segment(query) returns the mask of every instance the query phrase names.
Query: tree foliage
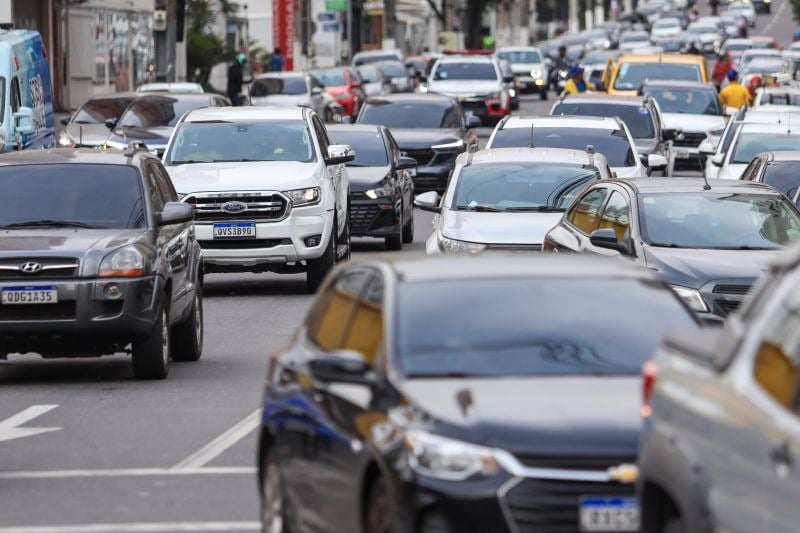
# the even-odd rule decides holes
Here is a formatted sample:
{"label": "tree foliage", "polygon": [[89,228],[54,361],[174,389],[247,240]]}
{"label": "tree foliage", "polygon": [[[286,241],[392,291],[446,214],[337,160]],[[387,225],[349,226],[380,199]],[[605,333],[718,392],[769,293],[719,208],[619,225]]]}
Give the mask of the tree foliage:
{"label": "tree foliage", "polygon": [[187,75],[191,80],[207,86],[211,71],[216,64],[228,60],[234,52],[226,49],[226,45],[222,38],[215,33],[214,29],[217,18],[221,16],[226,19],[238,12],[238,5],[228,0],[187,0],[186,18]]}
{"label": "tree foliage", "polygon": [[797,21],[800,25],[800,0],[790,0],[790,4],[791,4],[793,9],[795,21]]}

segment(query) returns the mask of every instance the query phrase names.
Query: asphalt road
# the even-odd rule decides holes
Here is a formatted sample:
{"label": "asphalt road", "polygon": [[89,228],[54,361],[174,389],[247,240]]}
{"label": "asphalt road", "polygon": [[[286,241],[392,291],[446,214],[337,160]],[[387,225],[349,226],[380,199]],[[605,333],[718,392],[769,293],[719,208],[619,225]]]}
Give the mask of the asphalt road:
{"label": "asphalt road", "polygon": [[[197,363],[173,364],[168,380],[159,382],[133,381],[127,357],[118,356],[92,360],[42,360],[34,356],[22,356],[0,363],[0,533],[37,533],[159,531],[252,531],[258,529],[258,502],[255,473],[256,431],[263,379],[269,354],[285,344],[303,318],[313,298],[305,294],[304,276],[252,275],[212,275],[207,278],[205,298],[206,339],[203,358]],[[788,45],[795,27],[787,0],[777,0],[772,17],[762,16],[753,34],[774,34]],[[416,213],[417,240],[399,253],[422,252],[431,227],[431,214]],[[540,102],[537,97],[526,97],[519,114],[546,114],[553,101]],[[355,244],[356,257],[382,250],[382,241],[359,240]],[[490,131],[484,127],[480,132],[484,143]]]}

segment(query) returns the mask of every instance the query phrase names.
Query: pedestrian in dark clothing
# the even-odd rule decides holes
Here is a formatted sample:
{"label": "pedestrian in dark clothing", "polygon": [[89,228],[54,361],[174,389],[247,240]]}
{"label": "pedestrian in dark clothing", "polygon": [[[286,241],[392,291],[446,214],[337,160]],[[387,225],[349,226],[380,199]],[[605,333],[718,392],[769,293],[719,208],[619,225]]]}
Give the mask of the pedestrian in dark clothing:
{"label": "pedestrian in dark clothing", "polygon": [[277,72],[283,71],[285,64],[285,57],[281,53],[281,49],[278,47],[276,47],[269,61],[270,71]]}
{"label": "pedestrian in dark clothing", "polygon": [[227,94],[233,106],[238,106],[242,105],[241,91],[244,80],[243,66],[246,61],[246,56],[243,54],[238,54],[233,63],[229,68],[228,73]]}
{"label": "pedestrian in dark clothing", "polygon": [[709,0],[708,3],[711,9],[711,12],[712,16],[717,16],[718,12],[719,0]]}

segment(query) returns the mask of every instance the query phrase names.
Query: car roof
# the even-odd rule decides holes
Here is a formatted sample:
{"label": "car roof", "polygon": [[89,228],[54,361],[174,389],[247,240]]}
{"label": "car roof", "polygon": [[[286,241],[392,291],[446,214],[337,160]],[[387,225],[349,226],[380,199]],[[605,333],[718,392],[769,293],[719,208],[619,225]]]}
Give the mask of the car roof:
{"label": "car roof", "polygon": [[[97,164],[130,165],[131,160],[124,150],[109,149],[99,150],[95,148],[52,148],[54,149],[28,150],[6,152],[0,159],[0,166],[9,166],[39,164],[72,164],[76,163]],[[137,150],[132,156],[157,158],[145,150]]]}
{"label": "car roof", "polygon": [[370,124],[332,124],[326,126],[326,129],[329,133],[334,132],[346,132],[369,133],[376,133],[381,131],[382,126]]}
{"label": "car roof", "polygon": [[666,87],[685,88],[689,89],[693,88],[714,89],[712,84],[698,81],[670,80],[647,80],[643,82],[643,87],[649,86],[658,87]]}
{"label": "car roof", "polygon": [[[646,178],[616,179],[603,181],[604,184],[618,183],[640,193],[662,192],[667,193],[701,193],[705,192],[720,193],[742,193],[748,190],[753,193],[762,194],[767,193],[777,195],[781,194],[771,187],[762,183],[749,181],[724,179],[717,179],[705,180],[701,177],[678,177],[660,178],[648,177]],[[705,191],[704,187],[707,182],[711,186],[710,191]]]}
{"label": "car roof", "polygon": [[800,151],[769,151],[765,152],[769,157],[770,161],[777,162],[796,162],[800,161]]}
{"label": "car roof", "polygon": [[395,93],[397,94],[392,94],[368,97],[366,101],[368,103],[382,102],[387,103],[414,102],[429,102],[447,104],[451,105],[455,102],[453,98],[442,94],[430,93],[425,94],[421,93]]}
{"label": "car roof", "polygon": [[85,102],[102,100],[106,100],[124,98],[131,99],[140,97],[143,93],[133,92],[118,92],[116,93],[107,93],[91,95],[91,96],[87,98]]}
{"label": "car roof", "polygon": [[495,59],[489,55],[475,55],[457,54],[455,55],[448,55],[438,59],[438,62],[445,63],[455,62],[462,63],[492,63]]}
{"label": "car roof", "polygon": [[540,51],[539,47],[535,46],[508,46],[504,47],[496,48],[496,52],[511,51]]}
{"label": "car roof", "polygon": [[761,133],[784,133],[790,135],[800,135],[800,125],[793,131],[790,124],[762,123],[755,122],[753,123],[744,123],[742,127],[742,133],[748,133],[752,132]]}
{"label": "car roof", "polygon": [[158,92],[143,92],[141,93],[137,93],[136,100],[161,100],[166,99],[177,100],[185,102],[209,103],[215,95],[214,93],[180,93]]}
{"label": "car roof", "polygon": [[593,103],[602,103],[628,105],[640,107],[648,102],[650,99],[639,95],[611,95],[604,93],[585,93],[577,95],[572,95],[568,94],[559,100],[559,102],[578,103],[586,102]]}
{"label": "car roof", "polygon": [[579,128],[592,129],[620,129],[620,125],[615,118],[609,117],[580,116],[564,115],[558,115],[556,116],[545,116],[541,117],[525,116],[511,116],[502,126],[503,129],[517,128],[546,127]]}
{"label": "car roof", "polygon": [[748,38],[728,38],[723,45],[723,49],[726,46],[733,44],[752,44],[752,40]]}
{"label": "car roof", "polygon": [[184,122],[196,122],[216,120],[228,120],[233,121],[240,120],[244,121],[251,120],[303,120],[309,109],[299,106],[276,106],[268,105],[266,106],[248,106],[203,108],[190,111],[184,118]]}
{"label": "car roof", "polygon": [[701,64],[705,65],[705,60],[700,56],[696,56],[688,54],[658,53],[656,54],[629,54],[621,55],[617,61],[618,64],[627,62],[634,63],[668,63],[691,64]]}
{"label": "car roof", "polygon": [[540,148],[511,147],[513,148],[496,148],[479,150],[473,153],[464,153],[459,156],[457,163],[465,163],[468,159],[471,165],[508,163],[522,162],[567,163],[577,165],[594,164],[594,158],[601,154],[590,154],[585,151],[571,149],[538,147]]}

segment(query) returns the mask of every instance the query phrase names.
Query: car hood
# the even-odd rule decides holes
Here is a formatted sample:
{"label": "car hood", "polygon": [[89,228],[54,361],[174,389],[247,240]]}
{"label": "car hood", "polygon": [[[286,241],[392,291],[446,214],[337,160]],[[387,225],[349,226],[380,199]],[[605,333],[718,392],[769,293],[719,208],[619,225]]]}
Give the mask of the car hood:
{"label": "car hood", "polygon": [[425,149],[435,145],[455,142],[462,139],[461,133],[458,129],[420,128],[390,128],[392,134],[401,150],[412,149]]}
{"label": "car hood", "polygon": [[502,244],[525,245],[541,244],[546,233],[556,225],[561,219],[564,213],[503,213],[460,211],[445,209],[440,218],[439,227],[444,236],[451,239],[488,244]]}
{"label": "car hood", "polygon": [[428,86],[430,92],[438,93],[453,96],[481,96],[495,93],[501,89],[501,85],[499,80],[453,80],[451,81],[429,81]]}
{"label": "car hood", "polygon": [[639,376],[607,377],[572,377],[550,376],[544,377],[484,378],[480,379],[408,379],[400,387],[405,396],[421,411],[433,418],[434,424],[455,437],[486,446],[501,448],[520,455],[579,455],[635,457],[641,423],[640,407],[641,385]]}
{"label": "car hood", "polygon": [[109,128],[104,123],[96,124],[81,124],[69,123],[65,129],[67,135],[71,141],[77,144],[79,143],[83,146],[89,146],[91,147],[103,145],[106,140],[109,136],[110,132]]}
{"label": "car hood", "polygon": [[309,101],[308,96],[304,94],[300,95],[286,95],[280,94],[278,95],[273,95],[257,97],[251,97],[251,102],[255,105],[289,105],[293,106],[300,105],[307,105]]}
{"label": "car hood", "polygon": [[706,133],[713,130],[724,128],[726,121],[725,117],[719,116],[699,114],[663,113],[663,117],[665,128],[670,129],[680,129],[686,132],[699,132]]}
{"label": "car hood", "polygon": [[132,141],[142,141],[150,148],[162,148],[166,145],[173,130],[173,126],[158,126],[160,127],[144,128],[128,127],[115,129],[108,138],[109,141],[125,144]]}
{"label": "car hood", "polygon": [[710,281],[739,279],[753,281],[767,271],[770,260],[781,253],[781,250],[724,250],[702,249],[677,249],[646,246],[644,256],[647,267],[659,273],[670,283],[687,287],[698,289]]}
{"label": "car hood", "polygon": [[350,186],[352,192],[361,192],[370,188],[385,178],[391,169],[391,166],[375,167],[353,167],[347,166]]}
{"label": "car hood", "polygon": [[518,63],[511,65],[512,72],[515,74],[530,75],[532,70],[538,70],[543,72],[546,69],[542,63],[536,63],[524,64]]}
{"label": "car hood", "polygon": [[[284,162],[238,162],[236,163],[212,163],[179,165],[166,167],[177,192],[183,194],[198,192],[231,191],[257,191],[288,190],[316,185],[314,177],[320,166],[316,163]],[[273,181],[272,176],[277,176]]]}

